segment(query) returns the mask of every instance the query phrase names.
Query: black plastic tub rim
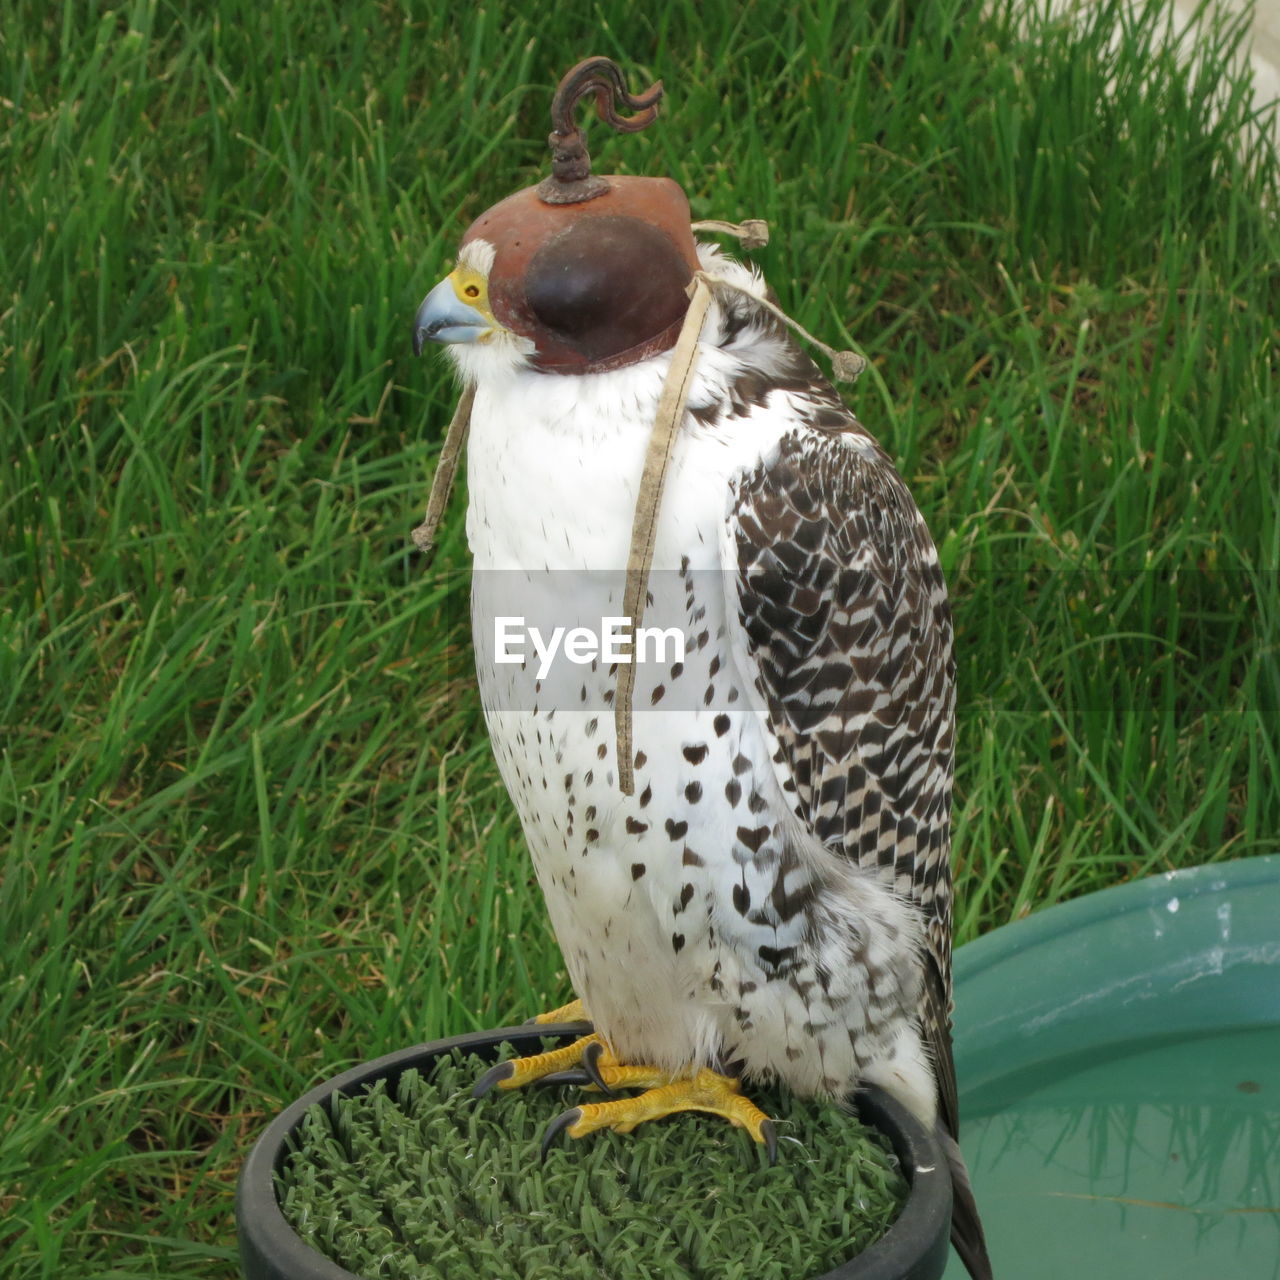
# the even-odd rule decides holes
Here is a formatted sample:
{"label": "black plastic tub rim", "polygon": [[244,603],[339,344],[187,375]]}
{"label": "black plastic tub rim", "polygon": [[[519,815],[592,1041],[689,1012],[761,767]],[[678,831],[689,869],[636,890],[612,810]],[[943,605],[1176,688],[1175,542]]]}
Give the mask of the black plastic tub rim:
{"label": "black plastic tub rim", "polygon": [[[434,1060],[456,1050],[493,1059],[502,1044],[537,1053],[545,1039],[566,1041],[590,1031],[589,1023],[512,1026],[473,1033],[403,1049],[354,1067],[319,1084],[282,1110],[257,1140],[243,1165],[236,1192],[237,1232],[242,1272],[247,1280],[364,1280],[303,1242],[286,1219],[277,1198],[277,1178],[290,1151],[290,1141],[314,1104],[331,1108],[335,1097],[357,1094],[384,1080],[392,1084],[409,1068],[427,1069]],[[933,1134],[902,1105],[878,1088],[870,1087],[856,1094],[853,1105],[862,1120],[888,1139],[909,1186],[907,1201],[886,1233],[866,1249],[819,1277],[796,1277],[800,1280],[940,1280],[947,1260],[952,1196],[947,1160]]]}

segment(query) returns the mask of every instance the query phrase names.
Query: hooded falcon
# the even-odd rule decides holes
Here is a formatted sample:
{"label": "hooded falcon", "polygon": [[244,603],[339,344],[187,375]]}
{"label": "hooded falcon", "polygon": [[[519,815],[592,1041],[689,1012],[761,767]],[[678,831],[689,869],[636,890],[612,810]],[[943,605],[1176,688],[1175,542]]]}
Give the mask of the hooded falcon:
{"label": "hooded falcon", "polygon": [[[951,933],[950,819],[954,722],[952,631],[943,576],[926,524],[889,458],[788,334],[761,276],[694,238],[685,193],[669,180],[592,175],[573,108],[587,94],[614,128],[633,131],[653,119],[661,85],[632,98],[613,62],[594,57],[566,75],[553,108],[553,177],[490,208],[465,232],[455,270],[429,293],[415,319],[415,344],[444,343],[470,404],[467,536],[473,559],[472,613],[480,691],[496,760],[518,813],[578,1002],[557,1013],[589,1017],[594,1033],[559,1051],[499,1065],[479,1087],[514,1087],[570,1067],[614,1096],[570,1109],[553,1126],[575,1138],[692,1108],[722,1115],[772,1147],[772,1125],[741,1091],[751,1081],[780,1080],[798,1095],[846,1100],[860,1085],[878,1085],[939,1133],[953,1166],[953,1240],[974,1278],[991,1275],[982,1230],[957,1143],[956,1087],[950,1039]],[[670,646],[643,652],[636,620],[621,613],[638,570],[644,619]],[[620,622],[625,643],[590,647],[581,634]],[[668,446],[653,448],[663,401],[676,406]],[[551,620],[536,634],[512,629],[531,617]]]}

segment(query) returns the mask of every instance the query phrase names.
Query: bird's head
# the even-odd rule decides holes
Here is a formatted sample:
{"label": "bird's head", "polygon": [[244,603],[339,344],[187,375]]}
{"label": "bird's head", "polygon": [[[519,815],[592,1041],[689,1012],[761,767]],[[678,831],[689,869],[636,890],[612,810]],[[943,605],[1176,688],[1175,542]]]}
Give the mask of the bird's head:
{"label": "bird's head", "polygon": [[[625,93],[618,68],[606,59],[594,58],[579,64],[563,80],[553,105],[553,176],[496,204],[477,219],[464,235],[456,269],[429,292],[414,320],[415,353],[429,341],[447,344],[464,374],[491,360],[561,374],[599,372],[627,366],[674,346],[688,303],[687,287],[698,264],[687,199],[678,185],[667,179],[591,175],[582,135],[572,124],[573,105],[588,92],[594,93],[604,119],[627,132],[642,128],[654,118],[661,84],[636,99]],[[622,120],[613,111],[612,95],[619,95],[640,114]]]}

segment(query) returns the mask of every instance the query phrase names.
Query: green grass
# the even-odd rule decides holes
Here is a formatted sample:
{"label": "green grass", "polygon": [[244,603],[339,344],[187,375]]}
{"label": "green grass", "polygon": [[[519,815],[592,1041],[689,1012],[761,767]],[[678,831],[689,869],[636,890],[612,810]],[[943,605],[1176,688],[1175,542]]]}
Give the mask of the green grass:
{"label": "green grass", "polygon": [[907,1186],[882,1140],[832,1103],[797,1102],[774,1091],[760,1098],[778,1122],[780,1162],[770,1170],[759,1146],[717,1117],[686,1115],[624,1136],[606,1132],[581,1145],[566,1139],[542,1161],[539,1145],[547,1125],[568,1105],[561,1091],[532,1089],[471,1102],[469,1091],[489,1063],[455,1053],[426,1080],[411,1069],[389,1091],[381,1081],[369,1092],[310,1109],[278,1183],[283,1212],[300,1236],[355,1275],[401,1280],[448,1280],[461,1276],[540,1275],[575,1280],[652,1280],[657,1277],[722,1280],[771,1280],[824,1274],[883,1235],[906,1197]]}
{"label": "green grass", "polygon": [[473,214],[542,173],[550,87],[573,60],[595,51],[620,58],[637,86],[660,73],[670,93],[661,126],[632,139],[590,134],[599,169],[672,174],[689,190],[697,216],[766,216],[775,240],[758,258],[792,316],[873,361],[849,400],[899,461],[939,542],[954,598],[960,687],[956,837],[960,940],[1041,906],[1148,872],[1273,849],[1280,826],[1280,595],[1277,157],[1251,119],[1247,84],[1224,73],[1240,29],[1216,24],[1174,50],[1152,12],[1097,5],[1079,27],[1038,18],[1015,0],[987,17],[961,1],[638,6],[631,12],[353,3],[336,6],[9,4],[0,15],[0,828],[5,837],[0,916],[0,1272],[12,1279],[232,1276],[231,1186],[246,1145],[279,1105],[338,1068],[420,1039],[516,1020],[569,994],[512,815],[487,752],[470,670],[460,503],[432,572],[409,549],[454,391],[438,363],[411,360],[410,318]]}

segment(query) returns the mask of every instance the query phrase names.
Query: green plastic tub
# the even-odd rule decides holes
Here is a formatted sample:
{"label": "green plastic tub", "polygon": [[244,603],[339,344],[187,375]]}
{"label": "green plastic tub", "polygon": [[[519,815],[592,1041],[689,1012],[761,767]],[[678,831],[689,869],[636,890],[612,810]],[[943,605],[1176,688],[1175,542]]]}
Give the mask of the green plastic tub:
{"label": "green plastic tub", "polygon": [[[962,1144],[971,1170],[998,1280],[1159,1277],[1163,1280],[1280,1280],[1280,857],[1268,856],[1157,876],[1052,908],[986,936],[956,951],[956,1058],[962,1090]],[[953,1255],[944,1280],[963,1280],[963,1268]]]}

